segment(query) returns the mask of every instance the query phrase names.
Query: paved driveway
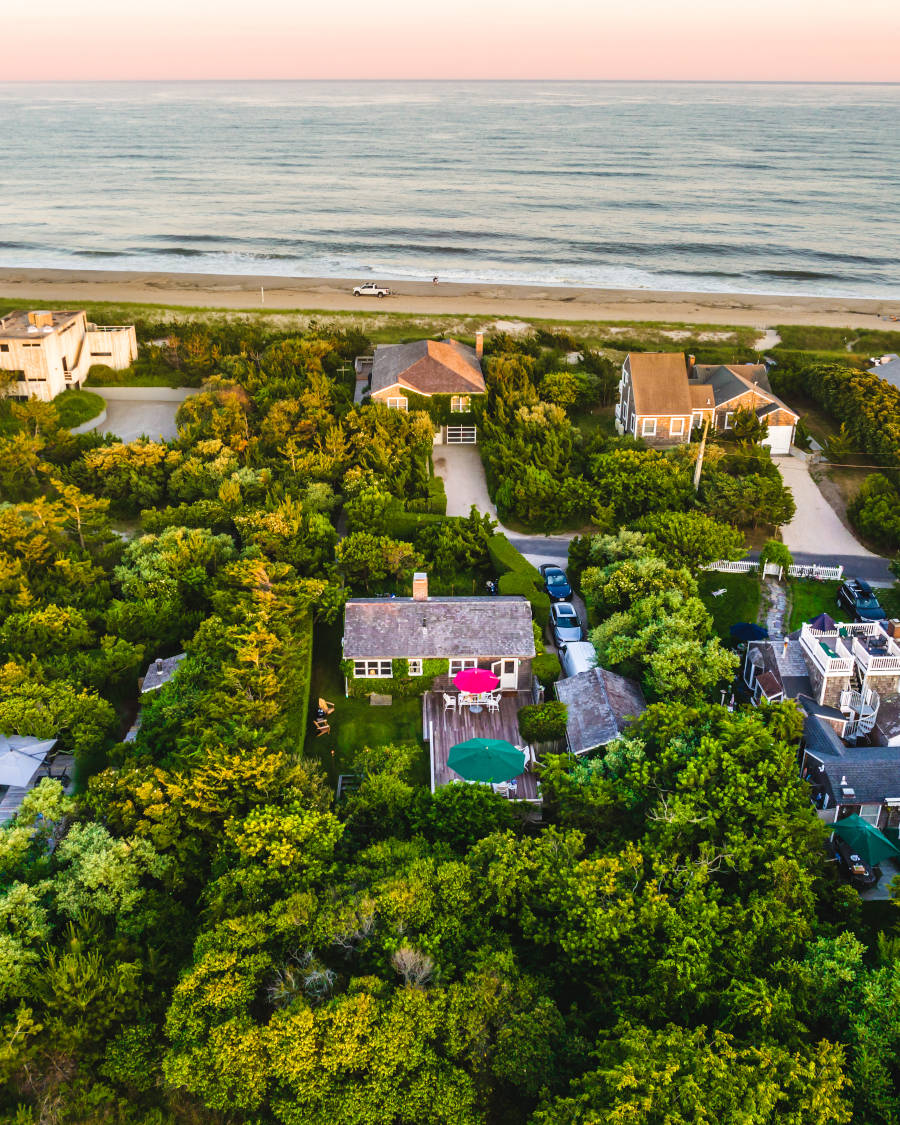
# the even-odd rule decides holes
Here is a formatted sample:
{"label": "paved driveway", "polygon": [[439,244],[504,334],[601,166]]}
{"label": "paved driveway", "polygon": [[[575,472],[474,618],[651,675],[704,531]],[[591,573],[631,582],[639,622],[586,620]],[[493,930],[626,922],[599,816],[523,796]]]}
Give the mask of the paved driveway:
{"label": "paved driveway", "polygon": [[483,513],[490,515],[492,519],[497,520],[497,511],[489,497],[484,470],[477,445],[440,445],[434,447],[432,458],[436,475],[443,479],[447,498],[447,516],[468,516],[473,503]]}
{"label": "paved driveway", "polygon": [[797,509],[793,520],[782,528],[782,539],[791,552],[812,554],[823,557],[853,556],[870,559],[879,557],[864,548],[844,526],[811,477],[806,462],[792,456],[774,458],[784,481],[792,491]]}
{"label": "paved driveway", "polygon": [[126,443],[136,440],[145,434],[153,440],[170,440],[178,436],[174,418],[181,403],[175,402],[132,399],[127,401],[117,400],[106,400],[107,419],[100,428],[104,432],[112,432]]}

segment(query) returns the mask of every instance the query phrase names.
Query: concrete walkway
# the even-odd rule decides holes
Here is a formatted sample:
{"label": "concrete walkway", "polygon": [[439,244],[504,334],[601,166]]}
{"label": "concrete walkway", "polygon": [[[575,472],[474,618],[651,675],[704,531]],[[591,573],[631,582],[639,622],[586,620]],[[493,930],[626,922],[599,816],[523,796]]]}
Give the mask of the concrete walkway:
{"label": "concrete walkway", "polygon": [[808,553],[824,557],[853,556],[869,559],[880,558],[862,546],[844,526],[810,475],[807,462],[792,456],[774,458],[786,485],[791,489],[796,505],[796,513],[792,521],[782,528],[782,539],[791,552]]}

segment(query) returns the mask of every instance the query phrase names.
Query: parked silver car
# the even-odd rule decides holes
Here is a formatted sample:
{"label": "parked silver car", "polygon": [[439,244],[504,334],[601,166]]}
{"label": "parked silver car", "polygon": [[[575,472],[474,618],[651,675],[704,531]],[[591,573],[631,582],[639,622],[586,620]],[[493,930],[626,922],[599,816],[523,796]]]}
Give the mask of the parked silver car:
{"label": "parked silver car", "polygon": [[558,602],[551,605],[550,618],[550,623],[553,636],[557,645],[583,640],[583,629],[576,610],[570,602]]}

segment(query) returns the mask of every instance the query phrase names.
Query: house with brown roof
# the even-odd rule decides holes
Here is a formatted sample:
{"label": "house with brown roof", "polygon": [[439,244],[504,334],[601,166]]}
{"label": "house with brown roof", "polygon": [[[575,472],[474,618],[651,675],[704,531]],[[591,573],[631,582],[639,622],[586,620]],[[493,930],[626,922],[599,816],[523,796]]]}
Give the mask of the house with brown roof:
{"label": "house with brown roof", "polygon": [[768,426],[768,435],[762,443],[770,448],[773,455],[785,455],[790,452],[799,416],[774,395],[768,382],[765,364],[702,365],[681,353],[629,353],[623,364],[616,415],[616,427],[619,434],[631,434],[655,445],[677,444],[689,441],[692,431],[709,421],[711,430],[724,433],[731,428],[735,412],[750,409]]}
{"label": "house with brown roof", "polygon": [[416,398],[427,399],[430,403],[419,403],[418,408],[440,407],[431,411],[433,417],[452,416],[455,423],[458,415],[459,426],[443,421],[445,441],[448,429],[453,431],[449,440],[461,440],[459,430],[464,426],[473,431],[465,440],[475,440],[470,414],[473,398],[484,394],[486,390],[481,364],[484,337],[479,333],[474,349],[454,340],[420,340],[405,344],[376,346],[373,357],[358,357],[356,365],[358,379],[368,376],[370,400],[383,403],[391,409],[406,410],[417,408]]}

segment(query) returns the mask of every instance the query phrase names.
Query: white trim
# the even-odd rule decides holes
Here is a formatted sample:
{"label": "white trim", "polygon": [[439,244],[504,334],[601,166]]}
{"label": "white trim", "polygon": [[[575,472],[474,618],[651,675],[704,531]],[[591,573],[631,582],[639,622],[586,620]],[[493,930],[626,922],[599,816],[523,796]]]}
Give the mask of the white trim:
{"label": "white trim", "polygon": [[723,428],[727,430],[732,428],[732,421],[735,411],[730,411],[725,413]]}
{"label": "white trim", "polygon": [[389,409],[397,409],[405,412],[408,411],[408,397],[404,396],[392,396],[387,398],[386,404]]}
{"label": "white trim", "polygon": [[451,678],[466,668],[476,668],[478,665],[478,658],[450,658],[448,664],[448,672]]}
{"label": "white trim", "polygon": [[420,658],[413,658],[408,660],[408,675],[412,677],[418,677],[423,675],[423,660]]}
{"label": "white trim", "polygon": [[467,413],[471,412],[471,396],[467,394],[455,394],[451,396],[450,413]]}
{"label": "white trim", "polygon": [[[645,416],[641,420],[641,436],[656,436],[657,428],[657,418]],[[648,429],[648,425],[652,425],[652,429]]]}
{"label": "white trim", "polygon": [[371,659],[369,660],[354,660],[354,679],[389,679],[393,677],[393,664],[391,659]]}
{"label": "white trim", "polygon": [[[672,416],[670,423],[670,436],[683,436],[685,431],[685,417],[680,417]],[[674,424],[677,420],[680,424],[680,428],[676,431],[674,428]]]}

